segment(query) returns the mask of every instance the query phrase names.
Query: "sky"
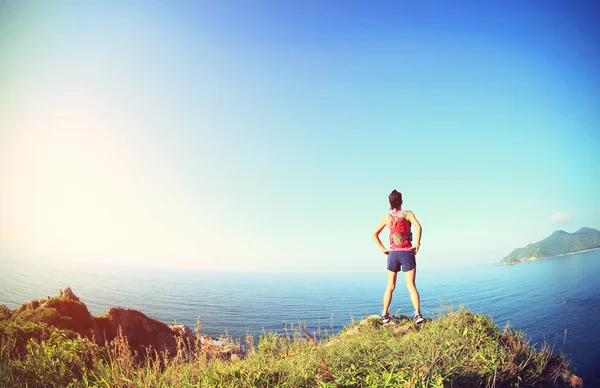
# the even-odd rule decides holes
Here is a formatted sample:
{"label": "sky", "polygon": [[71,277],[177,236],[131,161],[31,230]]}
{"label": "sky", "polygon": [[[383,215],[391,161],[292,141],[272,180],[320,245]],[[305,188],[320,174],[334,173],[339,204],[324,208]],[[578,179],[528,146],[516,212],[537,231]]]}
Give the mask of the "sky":
{"label": "sky", "polygon": [[600,229],[600,4],[595,1],[366,1],[124,1],[12,1],[0,1],[0,254],[7,260],[58,261],[246,272],[377,272],[385,268],[385,258],[370,236],[389,209],[388,195],[395,188],[404,194],[404,208],[413,211],[423,228],[418,266],[443,267],[496,263],[515,248],[543,239],[558,228],[572,233],[584,226]]}

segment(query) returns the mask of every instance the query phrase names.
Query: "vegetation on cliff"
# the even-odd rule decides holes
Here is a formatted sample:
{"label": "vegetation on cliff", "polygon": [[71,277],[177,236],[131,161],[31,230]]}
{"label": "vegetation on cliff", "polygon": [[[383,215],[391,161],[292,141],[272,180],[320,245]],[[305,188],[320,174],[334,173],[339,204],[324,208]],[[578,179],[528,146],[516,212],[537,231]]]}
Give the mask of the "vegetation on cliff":
{"label": "vegetation on cliff", "polygon": [[500,330],[489,317],[474,314],[463,308],[457,310],[448,308],[421,325],[414,324],[411,318],[404,316],[394,319],[394,324],[382,325],[376,316],[351,324],[339,333],[333,334],[325,330],[309,334],[301,327],[292,328],[286,335],[265,332],[256,341],[251,335],[235,344],[242,352],[225,352],[200,340],[187,341],[177,336],[177,350],[157,352],[151,349],[141,352],[130,345],[126,336],[120,335],[101,344],[70,329],[59,328],[47,323],[57,321],[53,312],[36,313],[42,318],[39,322],[32,322],[33,313],[27,313],[27,321],[19,317],[26,309],[12,311],[1,305],[0,319],[0,386],[15,387],[173,387],[266,387],[271,386],[306,387],[489,386],[562,386],[575,381],[564,358],[544,346],[538,351],[524,339],[524,334],[509,327]]}
{"label": "vegetation on cliff", "polygon": [[556,231],[543,240],[529,244],[525,247],[515,249],[500,261],[505,264],[515,264],[523,261],[541,259],[593,249],[600,248],[600,231],[592,228],[583,227],[574,233],[568,233],[562,230]]}

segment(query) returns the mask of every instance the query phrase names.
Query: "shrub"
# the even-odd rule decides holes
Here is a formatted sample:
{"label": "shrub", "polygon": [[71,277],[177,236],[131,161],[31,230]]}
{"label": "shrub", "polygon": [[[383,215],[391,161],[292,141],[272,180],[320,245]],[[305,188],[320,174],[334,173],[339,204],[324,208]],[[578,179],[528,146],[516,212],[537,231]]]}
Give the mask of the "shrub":
{"label": "shrub", "polygon": [[0,378],[0,385],[5,386],[52,387],[65,387],[81,379],[93,365],[93,361],[100,349],[94,344],[85,338],[78,338],[70,339],[63,331],[54,331],[47,340],[39,342],[35,338],[30,338],[26,346],[27,356],[5,363],[4,354],[0,363],[5,371]]}
{"label": "shrub", "polygon": [[26,347],[30,340],[30,338],[38,342],[48,339],[54,329],[43,323],[24,322],[12,320],[6,320],[1,322],[0,323],[0,343],[4,352],[3,356],[18,359],[25,356],[27,354]]}
{"label": "shrub", "polygon": [[13,313],[12,312],[8,307],[4,305],[0,305],[0,322],[7,320],[12,318]]}

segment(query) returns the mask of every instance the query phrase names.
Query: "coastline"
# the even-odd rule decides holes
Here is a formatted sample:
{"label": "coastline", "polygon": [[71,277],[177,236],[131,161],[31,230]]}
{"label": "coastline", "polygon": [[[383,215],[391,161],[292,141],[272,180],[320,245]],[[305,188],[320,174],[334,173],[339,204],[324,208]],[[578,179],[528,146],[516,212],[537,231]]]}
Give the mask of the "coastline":
{"label": "coastline", "polygon": [[564,254],[557,255],[549,257],[546,258],[560,257],[575,254],[591,251],[600,250],[600,247],[595,247],[597,248],[593,248],[579,251],[566,253]]}
{"label": "coastline", "polygon": [[579,251],[570,252],[562,254],[551,256],[538,258],[534,257],[524,258],[523,259],[516,262],[512,262],[502,263],[505,265],[515,265],[523,262],[530,261],[535,261],[549,259],[559,257],[582,253],[591,251],[600,250],[600,246],[595,248],[587,249]]}

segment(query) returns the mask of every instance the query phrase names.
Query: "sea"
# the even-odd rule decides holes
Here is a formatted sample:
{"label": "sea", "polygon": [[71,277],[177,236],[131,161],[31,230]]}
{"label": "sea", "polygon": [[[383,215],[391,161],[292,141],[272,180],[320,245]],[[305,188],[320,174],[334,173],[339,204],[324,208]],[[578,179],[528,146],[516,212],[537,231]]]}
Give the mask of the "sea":
{"label": "sea", "polygon": [[[342,329],[353,321],[369,315],[380,314],[382,297],[388,275],[383,267],[381,273],[355,274],[249,274],[180,269],[120,267],[95,264],[68,265],[63,268],[53,265],[35,264],[0,258],[0,303],[13,309],[28,301],[58,294],[59,289],[69,285],[94,315],[100,315],[112,306],[136,309],[155,319],[171,325],[174,321],[196,328],[198,324],[202,333],[214,337],[227,336],[240,339],[251,333],[256,339],[265,332],[288,333],[295,328],[303,328],[322,336]],[[493,264],[451,268],[418,268],[417,281],[424,315],[434,317],[448,307],[464,307],[474,312],[490,316],[501,330],[507,324],[524,332],[532,345],[539,347],[545,344],[566,356],[576,374],[584,379],[586,387],[600,387],[600,249],[575,254],[512,265]],[[413,310],[403,280],[399,277],[390,312],[411,315]]]}

